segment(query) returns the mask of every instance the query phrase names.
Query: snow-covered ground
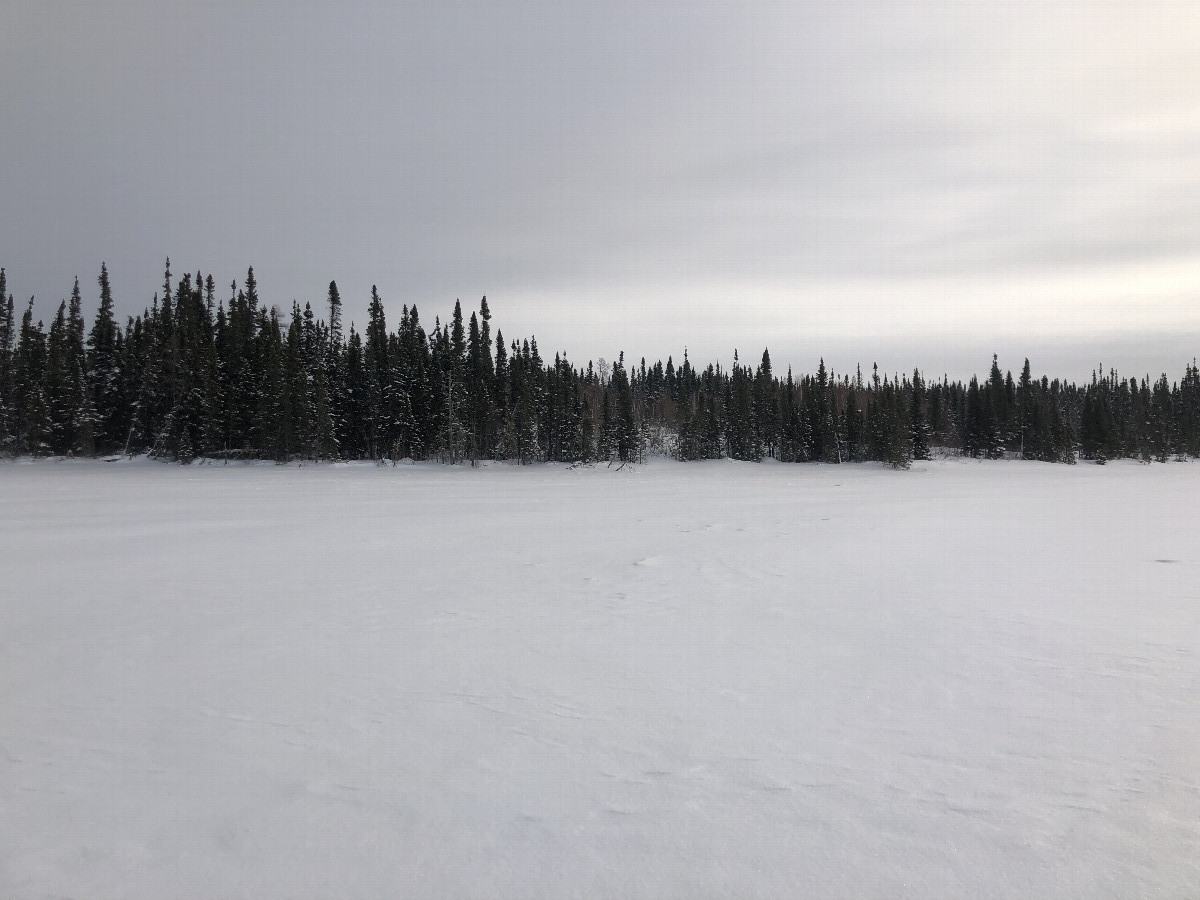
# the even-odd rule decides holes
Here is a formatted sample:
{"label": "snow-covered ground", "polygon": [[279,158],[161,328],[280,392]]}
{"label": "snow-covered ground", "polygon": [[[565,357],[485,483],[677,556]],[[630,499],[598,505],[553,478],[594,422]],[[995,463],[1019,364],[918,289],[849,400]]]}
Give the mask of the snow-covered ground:
{"label": "snow-covered ground", "polygon": [[0,896],[5,898],[910,897],[1197,897],[1200,883],[1200,465],[934,462],[900,473],[877,467],[658,462],[630,469],[330,465],[300,468],[46,461],[0,464]]}

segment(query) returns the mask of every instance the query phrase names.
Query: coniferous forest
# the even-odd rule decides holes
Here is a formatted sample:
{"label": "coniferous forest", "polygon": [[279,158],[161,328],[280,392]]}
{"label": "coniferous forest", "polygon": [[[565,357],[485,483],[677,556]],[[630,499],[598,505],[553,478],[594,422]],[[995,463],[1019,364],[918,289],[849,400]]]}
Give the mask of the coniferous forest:
{"label": "coniferous forest", "polygon": [[149,454],[166,459],[378,460],[627,462],[662,453],[684,460],[881,461],[899,468],[946,449],[982,459],[1009,457],[1067,463],[1125,458],[1162,461],[1200,456],[1200,373],[1193,359],[1179,381],[1138,379],[1098,371],[1084,386],[1033,376],[1027,359],[1016,378],[993,359],[987,376],[964,383],[906,374],[833,374],[821,363],[812,375],[775,372],[766,350],[757,361],[699,368],[689,360],[625,361],[576,366],[560,355],[545,361],[534,337],[508,341],[494,324],[485,297],[467,316],[456,302],[450,321],[426,329],[415,306],[402,307],[398,324],[389,329],[382,298],[373,288],[365,331],[343,328],[339,288],[331,281],[324,309],[294,303],[287,313],[261,302],[253,270],[220,295],[212,276],[186,274],[173,280],[168,259],[161,289],[143,314],[117,323],[106,266],[99,271],[99,310],[88,328],[79,280],[46,326],[31,301],[18,309],[0,271],[0,452],[10,455],[72,455]]}

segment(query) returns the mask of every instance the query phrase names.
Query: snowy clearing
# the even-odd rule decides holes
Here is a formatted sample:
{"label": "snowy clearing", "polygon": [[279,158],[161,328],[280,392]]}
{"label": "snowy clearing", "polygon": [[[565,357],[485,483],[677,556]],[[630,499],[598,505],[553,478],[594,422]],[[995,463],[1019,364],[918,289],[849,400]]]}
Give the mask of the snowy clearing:
{"label": "snowy clearing", "polygon": [[920,463],[907,473],[869,466],[657,462],[629,469],[332,465],[299,468],[48,461],[0,464],[0,895],[6,898],[785,897],[868,898],[1196,896],[1200,878],[1200,465],[1058,465],[959,461]]}

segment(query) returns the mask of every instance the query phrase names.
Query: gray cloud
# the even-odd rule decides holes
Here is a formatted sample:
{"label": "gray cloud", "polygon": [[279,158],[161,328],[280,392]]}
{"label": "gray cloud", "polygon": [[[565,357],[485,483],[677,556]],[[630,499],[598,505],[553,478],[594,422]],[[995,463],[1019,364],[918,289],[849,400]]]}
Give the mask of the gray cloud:
{"label": "gray cloud", "polygon": [[1193,4],[887,4],[463,3],[361,6],[298,4],[9,4],[0,27],[0,254],[13,290],[56,301],[76,272],[89,284],[107,259],[123,312],[140,311],[159,282],[163,256],[226,281],[253,264],[271,301],[319,300],[333,277],[359,319],[372,282],[392,305],[417,301],[428,315],[488,293],[508,334],[536,329],[575,356],[678,352],[677,341],[711,354],[771,343],[808,365],[817,340],[878,349],[905,344],[931,368],[966,348],[1022,339],[1082,355],[1124,339],[1132,361],[1179,350],[1146,335],[1199,336],[1200,130],[1200,15]]}

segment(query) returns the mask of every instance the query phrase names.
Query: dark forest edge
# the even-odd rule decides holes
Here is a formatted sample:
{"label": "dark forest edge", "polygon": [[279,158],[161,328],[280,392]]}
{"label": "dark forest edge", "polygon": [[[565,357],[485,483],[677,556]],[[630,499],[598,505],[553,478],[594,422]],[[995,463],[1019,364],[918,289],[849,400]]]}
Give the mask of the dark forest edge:
{"label": "dark forest edge", "polygon": [[99,308],[89,331],[84,323],[79,279],[48,327],[34,319],[32,297],[19,320],[0,268],[0,452],[9,455],[74,455],[147,454],[186,462],[198,458],[313,459],[433,459],[448,463],[505,460],[521,463],[635,461],[660,453],[684,460],[881,461],[901,469],[941,448],[971,456],[1065,462],[1127,458],[1163,461],[1200,456],[1200,373],[1193,359],[1180,382],[1127,379],[1101,371],[1083,386],[1031,376],[1028,359],[1018,379],[1001,372],[995,356],[984,380],[927,382],[921,375],[832,375],[821,362],[815,374],[776,376],[766,350],[757,365],[695,368],[688,359],[626,366],[624,358],[577,368],[558,354],[547,364],[533,337],[507,343],[498,328],[493,342],[486,297],[466,322],[457,301],[450,322],[425,332],[415,306],[403,306],[398,329],[388,331],[382,299],[373,287],[365,333],[343,333],[338,286],[330,282],[324,320],[294,302],[289,315],[261,303],[252,268],[241,287],[233,281],[228,300],[217,298],[213,277],[187,274],[173,282],[168,259],[161,292],[142,314],[117,324],[106,265],[99,274]]}

